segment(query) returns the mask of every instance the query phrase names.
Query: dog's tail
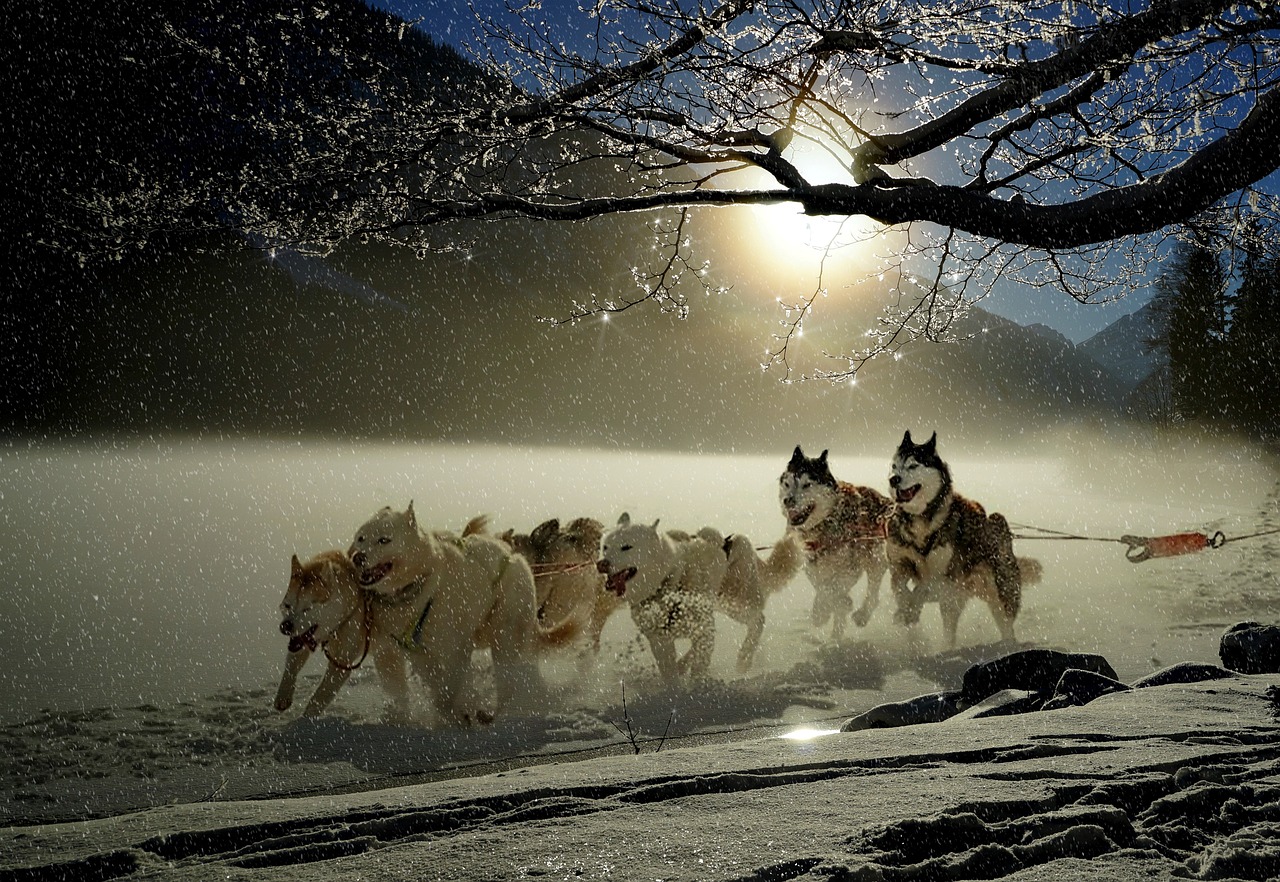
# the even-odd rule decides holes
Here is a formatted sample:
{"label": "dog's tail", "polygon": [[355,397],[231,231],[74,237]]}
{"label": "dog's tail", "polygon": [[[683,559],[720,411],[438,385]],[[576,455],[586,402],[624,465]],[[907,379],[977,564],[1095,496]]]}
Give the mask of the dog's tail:
{"label": "dog's tail", "polygon": [[1016,560],[1020,576],[1022,586],[1025,587],[1031,585],[1039,584],[1043,576],[1043,565],[1038,559],[1026,557],[1017,557]]}
{"label": "dog's tail", "polygon": [[766,597],[780,590],[788,584],[798,571],[803,561],[803,556],[800,543],[793,533],[789,533],[774,543],[767,559],[762,560],[759,566],[759,574],[762,593]]}
{"label": "dog's tail", "polygon": [[563,648],[572,644],[580,637],[582,629],[579,618],[571,613],[559,622],[550,626],[537,625],[535,636],[535,647],[537,651],[549,651]]}
{"label": "dog's tail", "polygon": [[488,528],[489,518],[485,513],[474,517],[467,522],[460,535],[461,539],[473,535],[477,535],[486,533]]}

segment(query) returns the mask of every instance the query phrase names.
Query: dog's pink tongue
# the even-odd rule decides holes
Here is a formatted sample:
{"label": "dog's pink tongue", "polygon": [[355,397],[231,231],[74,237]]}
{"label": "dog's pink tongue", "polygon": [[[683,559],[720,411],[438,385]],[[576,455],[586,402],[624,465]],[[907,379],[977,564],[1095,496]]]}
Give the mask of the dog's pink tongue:
{"label": "dog's pink tongue", "polygon": [[624,595],[626,589],[627,573],[625,570],[608,576],[605,588],[620,597]]}

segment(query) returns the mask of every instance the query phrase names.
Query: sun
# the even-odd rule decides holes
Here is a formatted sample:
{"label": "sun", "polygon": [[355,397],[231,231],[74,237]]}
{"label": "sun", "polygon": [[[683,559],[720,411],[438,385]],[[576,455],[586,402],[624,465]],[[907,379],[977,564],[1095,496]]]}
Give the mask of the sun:
{"label": "sun", "polygon": [[[834,275],[845,276],[869,274],[882,265],[887,255],[902,247],[901,232],[861,215],[807,215],[797,202],[747,207],[739,211],[733,233],[737,240],[741,257],[758,270],[777,281],[788,279],[794,281],[802,274],[810,277]],[[840,161],[841,149],[831,149],[816,139],[796,137],[785,155],[811,183],[854,183],[851,172]],[[762,170],[752,168],[732,175],[734,187],[765,188],[774,182]]]}

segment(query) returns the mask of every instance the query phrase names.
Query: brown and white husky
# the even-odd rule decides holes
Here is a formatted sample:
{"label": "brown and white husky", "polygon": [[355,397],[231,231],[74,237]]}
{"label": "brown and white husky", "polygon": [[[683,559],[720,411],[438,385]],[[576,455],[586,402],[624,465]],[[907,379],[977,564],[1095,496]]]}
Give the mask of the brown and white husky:
{"label": "brown and white husky", "polygon": [[[798,445],[779,480],[779,500],[788,525],[805,549],[804,570],[815,592],[810,618],[814,627],[822,627],[830,619],[832,640],[841,639],[851,612],[854,625],[865,627],[877,605],[881,583],[888,566],[884,545],[885,523],[893,503],[874,489],[836,480],[828,465],[826,449],[818,458],[809,458]],[[854,611],[851,591],[865,574],[866,586],[862,604]]]}
{"label": "brown and white husky", "polygon": [[1020,610],[1024,585],[1039,582],[1042,567],[1038,561],[1014,556],[1011,530],[1005,517],[999,513],[987,514],[983,506],[954,492],[949,466],[938,456],[936,431],[926,444],[915,444],[908,430],[892,459],[889,484],[894,496],[894,507],[888,519],[886,545],[892,590],[897,601],[896,619],[905,624],[917,623],[923,603],[937,600],[948,645],[954,647],[960,614],[970,597],[980,599],[989,605],[1003,641],[1014,642],[1014,622]]}

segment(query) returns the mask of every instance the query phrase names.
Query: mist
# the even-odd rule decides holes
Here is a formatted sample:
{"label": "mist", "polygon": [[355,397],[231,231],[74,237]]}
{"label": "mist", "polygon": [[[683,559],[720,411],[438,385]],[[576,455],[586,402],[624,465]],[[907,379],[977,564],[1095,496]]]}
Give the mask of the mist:
{"label": "mist", "polygon": [[[779,428],[776,452],[756,455],[699,454],[534,446],[256,441],[102,441],[71,444],[11,443],[0,453],[0,489],[4,519],[0,556],[10,587],[0,598],[0,639],[8,662],[0,676],[0,707],[9,722],[46,708],[68,709],[178,702],[224,690],[273,687],[285,654],[276,609],[287,584],[290,558],[348,546],[355,528],[379,507],[413,504],[424,527],[458,530],[472,515],[487,513],[492,529],[528,529],[545,518],[589,515],[611,525],[621,512],[671,528],[712,526],[769,544],[783,534],[775,484],[794,443],[819,444]],[[952,466],[958,490],[1015,522],[1102,538],[1206,528],[1240,536],[1276,513],[1276,469],[1265,455],[1248,444],[1068,427],[1027,439],[1024,455],[940,437],[940,451]],[[1246,556],[1245,542],[1183,558],[1130,565],[1115,542],[1018,540],[1017,552],[1043,561],[1044,583],[1027,590],[1017,630],[1020,641],[1106,654],[1123,678],[1145,673],[1159,662],[1214,658],[1220,626],[1238,612],[1259,609],[1256,588],[1274,562]],[[929,607],[913,634],[891,623],[892,601],[886,586],[871,625],[848,636],[885,669],[879,688],[852,697],[866,706],[920,686],[908,656],[943,650],[936,609]],[[812,590],[802,574],[770,601],[758,670],[785,670],[815,651],[823,636],[807,625]],[[891,446],[830,445],[832,469],[840,479],[884,489]],[[635,629],[624,612],[609,621],[600,663],[583,687],[617,689],[617,658],[634,651]],[[998,635],[986,609],[971,603],[960,624],[960,647],[994,643]],[[742,636],[734,623],[720,617],[714,677],[732,679],[732,651]],[[929,432],[928,422],[903,427]]]}

